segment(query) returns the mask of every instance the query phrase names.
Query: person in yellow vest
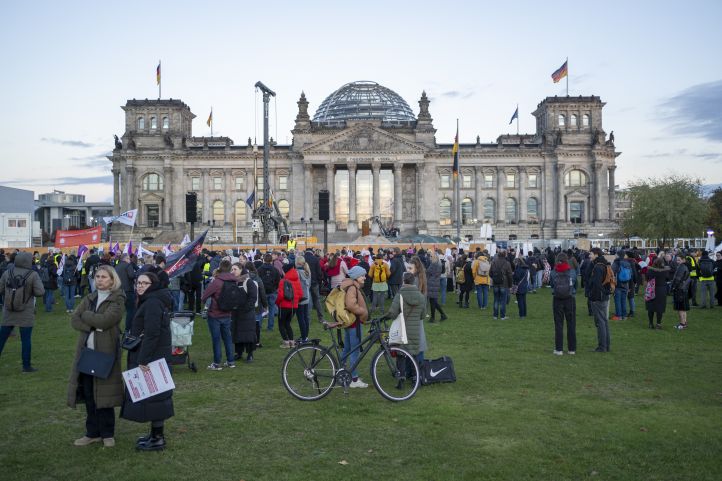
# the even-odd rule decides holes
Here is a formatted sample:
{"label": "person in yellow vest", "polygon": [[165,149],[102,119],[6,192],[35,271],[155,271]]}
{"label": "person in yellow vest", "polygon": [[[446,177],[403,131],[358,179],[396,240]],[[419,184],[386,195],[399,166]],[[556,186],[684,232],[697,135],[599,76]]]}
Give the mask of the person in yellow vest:
{"label": "person in yellow vest", "polygon": [[295,251],[296,247],[296,242],[295,238],[290,238],[290,236],[287,242],[287,251]]}
{"label": "person in yellow vest", "polygon": [[478,308],[485,309],[488,305],[488,294],[490,282],[490,275],[489,277],[490,265],[489,258],[482,252],[478,252],[471,268],[474,276],[474,283],[476,292]]}
{"label": "person in yellow vest", "polygon": [[373,297],[370,312],[373,312],[376,308],[380,309],[382,315],[384,314],[385,308],[384,302],[388,291],[388,280],[390,276],[390,269],[383,259],[383,255],[377,254],[372,265],[371,265],[367,275],[372,279],[372,289]]}
{"label": "person in yellow vest", "polygon": [[708,252],[705,249],[697,262],[699,269],[698,281],[701,292],[701,309],[713,308],[714,302],[715,281],[714,274],[715,265],[713,260],[709,256]]}
{"label": "person in yellow vest", "polygon": [[698,251],[693,252],[695,253],[690,252],[686,257],[686,263],[689,270],[690,279],[688,295],[692,306],[698,306],[697,300],[697,296],[698,270]]}

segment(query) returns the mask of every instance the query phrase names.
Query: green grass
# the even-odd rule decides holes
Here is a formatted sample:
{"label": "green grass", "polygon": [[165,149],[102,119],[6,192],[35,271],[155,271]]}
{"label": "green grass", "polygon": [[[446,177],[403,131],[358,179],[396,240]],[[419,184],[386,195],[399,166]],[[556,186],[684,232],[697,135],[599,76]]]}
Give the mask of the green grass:
{"label": "green grass", "polygon": [[[201,369],[196,374],[183,367],[176,370],[175,417],[166,422],[168,449],[161,453],[135,453],[133,440],[147,428],[121,419],[116,423],[116,448],[72,447],[72,441],[84,434],[84,409],[72,410],[65,406],[68,375],[76,337],[64,312],[39,315],[33,336],[33,362],[40,371],[31,375],[20,373],[20,339],[10,338],[0,361],[0,480],[152,480],[181,479],[226,480],[480,480],[484,479],[529,480],[593,479],[598,480],[722,480],[722,388],[720,384],[722,341],[722,309],[691,311],[688,331],[675,332],[676,313],[668,309],[662,331],[648,331],[645,311],[635,319],[612,323],[612,352],[604,355],[590,352],[596,345],[596,333],[581,296],[578,300],[578,355],[553,356],[553,327],[549,289],[528,296],[530,317],[520,321],[514,302],[510,303],[511,320],[493,322],[490,310],[457,309],[452,295],[446,303],[450,319],[442,324],[427,325],[428,359],[449,354],[455,361],[458,383],[423,387],[411,401],[396,404],[386,401],[372,388],[344,393],[338,389],[319,402],[297,402],[282,387],[279,370],[284,354],[278,333],[263,333],[264,347],[257,352],[256,363],[220,372],[206,372],[211,347],[205,321],[198,319],[191,353]],[[314,320],[312,336],[327,338]],[[361,376],[370,383],[367,355]]]}

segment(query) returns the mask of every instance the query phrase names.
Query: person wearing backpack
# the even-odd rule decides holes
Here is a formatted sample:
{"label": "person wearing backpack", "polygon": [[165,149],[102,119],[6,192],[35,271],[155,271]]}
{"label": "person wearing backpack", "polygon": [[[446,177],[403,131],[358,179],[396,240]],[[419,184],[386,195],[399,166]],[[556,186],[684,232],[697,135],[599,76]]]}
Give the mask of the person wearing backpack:
{"label": "person wearing backpack", "polygon": [[39,273],[45,291],[43,299],[45,308],[45,312],[52,312],[54,300],[54,294],[58,287],[58,282],[57,267],[52,256],[47,256],[42,262]]}
{"label": "person wearing backpack", "polygon": [[492,280],[493,290],[493,319],[507,320],[506,309],[509,295],[509,291],[512,286],[513,273],[511,265],[507,259],[507,253],[504,249],[500,249],[490,266],[490,276]]}
{"label": "person wearing backpack", "polygon": [[436,251],[432,250],[429,257],[430,261],[429,267],[426,271],[427,281],[427,297],[429,301],[431,314],[429,319],[432,323],[436,321],[435,315],[437,310],[440,315],[440,321],[446,320],[447,316],[438,302],[441,288],[440,277],[442,269],[439,257]]}
{"label": "person wearing backpack", "polygon": [[670,278],[671,268],[665,265],[664,259],[660,256],[655,258],[653,265],[648,267],[646,275],[647,283],[644,296],[646,309],[648,314],[648,328],[655,329],[653,319],[656,313],[656,329],[663,329],[661,324],[663,315],[666,309],[667,299],[667,283]]}
{"label": "person wearing backpack", "polygon": [[266,300],[268,307],[267,332],[273,330],[277,307],[276,303],[278,284],[282,277],[272,263],[273,261],[273,257],[271,253],[266,253],[263,258],[263,263],[258,269],[258,276],[262,279],[267,298]]}
{"label": "person wearing backpack", "polygon": [[714,292],[715,288],[714,269],[715,269],[714,262],[709,256],[708,252],[704,249],[698,262],[699,266],[699,273],[698,280],[699,290],[701,291],[700,306],[703,310],[707,308],[712,309],[713,307]]}
{"label": "person wearing backpack", "polygon": [[626,255],[626,259],[631,269],[631,279],[629,282],[629,288],[627,294],[627,300],[629,309],[628,314],[630,318],[634,317],[636,307],[635,300],[635,296],[641,282],[641,270],[636,259],[636,254],[632,251],[627,251]]}
{"label": "person wearing backpack", "polygon": [[691,276],[688,268],[686,259],[679,255],[676,260],[677,262],[677,268],[674,274],[671,285],[673,301],[673,309],[678,312],[679,322],[674,328],[681,330],[687,329],[688,325],[687,320],[687,313],[690,309],[690,300],[689,293],[691,281]]}
{"label": "person wearing backpack", "polygon": [[311,284],[311,274],[310,269],[303,256],[295,257],[295,269],[298,274],[302,290],[302,296],[298,304],[298,308],[296,312],[300,333],[300,339],[304,341],[308,340],[308,336],[310,328],[310,322],[311,306],[310,302],[311,298],[310,288]]}
{"label": "person wearing backpack", "polygon": [[617,283],[614,294],[615,308],[615,314],[611,320],[625,320],[627,316],[627,298],[629,290],[633,277],[632,265],[625,258],[625,251],[620,249],[617,253],[617,257],[612,264],[612,270],[616,277]]}
{"label": "person wearing backpack", "polygon": [[[231,273],[231,262],[226,259],[221,261],[217,270],[218,274],[213,279],[203,293],[201,299],[204,304],[209,298],[212,301],[208,310],[207,321],[212,340],[213,354],[213,361],[207,368],[213,371],[220,371],[224,367],[235,368],[234,353],[231,331],[233,304],[238,303],[237,298],[231,301],[231,297],[238,289],[233,290],[239,279]],[[223,367],[220,363],[222,359],[221,340],[225,349],[227,361]]]}
{"label": "person wearing backpack", "polygon": [[552,287],[553,305],[553,313],[555,329],[555,348],[553,352],[556,355],[563,355],[563,338],[564,322],[566,319],[567,331],[567,344],[568,354],[573,355],[576,353],[576,309],[574,281],[575,276],[572,268],[568,262],[568,254],[561,252],[557,255],[555,267],[551,275],[550,283]]}
{"label": "person wearing backpack", "polygon": [[301,285],[299,276],[294,264],[283,264],[284,276],[279,282],[277,288],[276,305],[280,308],[279,319],[279,330],[283,341],[280,347],[284,349],[289,349],[294,347],[294,336],[291,322],[296,311],[303,296],[303,290]]}
{"label": "person wearing backpack", "polygon": [[66,313],[72,313],[75,302],[75,295],[77,283],[75,272],[77,264],[73,255],[67,256],[63,266],[61,278],[62,280],[62,293],[66,308]]}
{"label": "person wearing backpack", "polygon": [[604,256],[601,248],[593,248],[590,253],[591,261],[591,266],[590,273],[585,282],[591,311],[593,316],[597,332],[598,344],[594,352],[609,352],[611,339],[609,329],[609,302],[612,289],[613,272],[609,263]]}
{"label": "person wearing backpack", "polygon": [[[349,270],[349,277],[342,282],[340,287],[345,293],[344,304],[346,310],[354,314],[356,319],[354,323],[344,329],[344,346],[341,358],[347,360],[348,366],[355,364],[359,355],[359,350],[352,350],[360,344],[362,337],[362,324],[368,320],[369,313],[366,302],[362,290],[364,279],[367,273],[361,266],[355,266]],[[349,387],[354,388],[367,388],[368,384],[362,381],[359,377],[357,368],[351,372],[352,377],[352,381]]]}
{"label": "person wearing backpack", "polygon": [[4,292],[3,318],[0,324],[0,355],[4,348],[4,346],[14,327],[19,327],[21,339],[21,346],[22,372],[31,373],[38,370],[31,365],[31,336],[35,318],[35,297],[43,296],[45,291],[39,275],[32,268],[32,254],[20,251],[0,278],[0,292]]}
{"label": "person wearing backpack", "polygon": [[473,274],[476,293],[477,303],[479,309],[486,309],[488,305],[488,300],[489,286],[491,282],[490,273],[491,265],[488,258],[481,252],[476,252],[476,258],[472,264],[471,269]]}
{"label": "person wearing backpack", "polygon": [[531,280],[532,278],[529,267],[523,258],[518,258],[514,260],[515,268],[512,279],[516,297],[520,319],[527,317],[527,304],[526,300],[527,294],[530,289]]}
{"label": "person wearing backpack", "polygon": [[377,254],[372,265],[370,267],[367,277],[372,278],[372,304],[370,309],[373,313],[376,309],[380,310],[381,315],[383,315],[385,310],[384,302],[389,289],[388,284],[388,280],[390,276],[390,267],[384,262],[382,254]]}
{"label": "person wearing backpack", "polygon": [[231,268],[231,272],[238,280],[238,290],[240,295],[238,308],[232,311],[232,336],[235,348],[235,360],[243,360],[243,354],[246,353],[246,363],[253,363],[253,356],[258,340],[258,335],[256,319],[256,305],[259,301],[259,291],[256,282],[250,277],[249,272],[241,263],[234,263]]}

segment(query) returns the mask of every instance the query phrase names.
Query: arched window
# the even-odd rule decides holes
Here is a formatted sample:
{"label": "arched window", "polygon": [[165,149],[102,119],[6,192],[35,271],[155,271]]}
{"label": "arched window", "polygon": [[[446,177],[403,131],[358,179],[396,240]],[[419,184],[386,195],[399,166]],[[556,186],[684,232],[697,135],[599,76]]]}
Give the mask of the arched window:
{"label": "arched window", "polygon": [[507,198],[505,206],[506,218],[507,223],[517,223],[517,201],[513,198]]}
{"label": "arched window", "polygon": [[577,121],[578,123],[578,118],[576,114],[572,114],[570,117],[570,126],[572,127],[576,127],[578,126]]}
{"label": "arched window", "polygon": [[169,118],[166,116],[162,118],[162,129],[166,130],[169,129]]}
{"label": "arched window", "polygon": [[137,129],[140,130],[144,130],[145,128],[145,121],[144,117],[139,117],[137,120]]}
{"label": "arched window", "polygon": [[278,208],[281,214],[284,218],[288,219],[290,210],[290,206],[288,200],[283,199],[278,201]]}
{"label": "arched window", "polygon": [[447,198],[443,198],[439,204],[439,221],[440,225],[451,225],[451,204],[452,206],[451,200]]}
{"label": "arched window", "polygon": [[153,115],[150,119],[150,129],[153,130],[157,129],[157,118],[154,116]]}
{"label": "arched window", "polygon": [[590,126],[590,117],[588,114],[584,114],[582,118],[582,127],[586,127],[585,128]]}
{"label": "arched window", "polygon": [[531,223],[535,223],[539,222],[539,204],[537,198],[532,197],[527,200],[527,220]]}
{"label": "arched window", "polygon": [[225,221],[224,208],[224,204],[222,200],[217,200],[212,203],[213,209],[213,220],[215,224],[219,224],[223,225]]}
{"label": "arched window", "polygon": [[484,218],[490,222],[495,222],[496,216],[496,207],[495,202],[492,198],[487,198],[484,202]]}
{"label": "arched window", "polygon": [[146,175],[143,179],[143,191],[158,191],[163,190],[163,181],[159,174],[151,173]]}
{"label": "arched window", "polygon": [[564,178],[564,182],[565,186],[569,187],[573,187],[584,186],[588,184],[587,176],[582,170],[575,169],[566,173]]}
{"label": "arched window", "polygon": [[559,114],[558,117],[558,126],[560,127],[564,127],[566,124],[566,118],[564,114]]}
{"label": "arched window", "polygon": [[246,209],[247,205],[244,200],[240,199],[235,202],[235,220],[236,226],[242,226],[246,224]]}
{"label": "arched window", "polygon": [[473,203],[472,199],[468,198],[464,198],[461,204],[462,225],[473,224]]}

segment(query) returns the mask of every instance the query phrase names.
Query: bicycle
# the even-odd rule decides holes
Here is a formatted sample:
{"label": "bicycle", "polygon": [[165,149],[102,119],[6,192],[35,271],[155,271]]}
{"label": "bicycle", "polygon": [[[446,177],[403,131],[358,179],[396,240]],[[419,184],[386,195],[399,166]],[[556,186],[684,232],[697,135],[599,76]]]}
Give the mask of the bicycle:
{"label": "bicycle", "polygon": [[[365,357],[374,343],[379,342],[380,346],[371,359],[371,377],[374,386],[381,396],[390,401],[398,402],[407,400],[414,396],[420,386],[421,378],[419,367],[413,355],[399,345],[389,345],[385,335],[388,331],[385,319],[372,319],[370,332],[358,345],[345,356],[339,356],[339,345],[334,338],[331,325],[323,323],[324,329],[330,333],[331,346],[327,347],[320,345],[320,338],[297,343],[296,347],[287,354],[282,365],[282,379],[284,386],[292,396],[304,401],[315,401],[327,396],[338,384],[347,394],[352,378],[352,373]],[[360,355],[356,362],[347,369],[344,364],[353,351],[359,351]]]}

